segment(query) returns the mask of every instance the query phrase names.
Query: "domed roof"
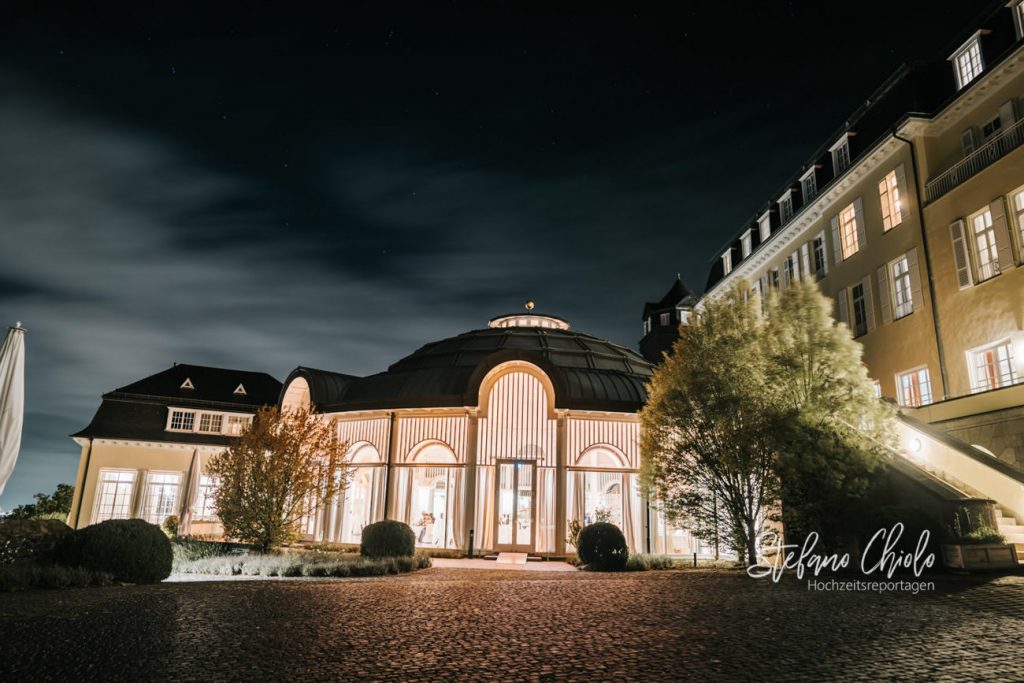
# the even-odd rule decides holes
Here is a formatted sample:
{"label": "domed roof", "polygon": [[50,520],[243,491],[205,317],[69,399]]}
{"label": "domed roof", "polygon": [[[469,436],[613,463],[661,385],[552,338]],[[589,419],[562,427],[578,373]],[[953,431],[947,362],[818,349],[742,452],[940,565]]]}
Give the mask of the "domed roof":
{"label": "domed roof", "polygon": [[646,385],[654,367],[637,353],[625,347],[585,334],[569,330],[567,324],[557,327],[504,325],[475,330],[428,344],[390,366],[385,372],[361,378],[298,367],[285,382],[286,387],[294,377],[304,377],[310,385],[312,402],[323,412],[392,408],[476,406],[481,381],[490,369],[501,363],[515,360],[529,362],[541,368],[550,378],[555,389],[556,408],[635,412],[646,402]]}

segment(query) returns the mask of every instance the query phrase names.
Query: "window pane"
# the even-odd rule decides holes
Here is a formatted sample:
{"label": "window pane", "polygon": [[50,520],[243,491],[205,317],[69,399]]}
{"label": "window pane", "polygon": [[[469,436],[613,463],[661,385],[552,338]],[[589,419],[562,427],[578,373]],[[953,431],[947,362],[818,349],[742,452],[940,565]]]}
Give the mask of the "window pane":
{"label": "window pane", "polygon": [[859,249],[859,241],[857,233],[856,216],[855,204],[850,204],[839,214],[839,226],[842,256],[844,260],[856,253]]}

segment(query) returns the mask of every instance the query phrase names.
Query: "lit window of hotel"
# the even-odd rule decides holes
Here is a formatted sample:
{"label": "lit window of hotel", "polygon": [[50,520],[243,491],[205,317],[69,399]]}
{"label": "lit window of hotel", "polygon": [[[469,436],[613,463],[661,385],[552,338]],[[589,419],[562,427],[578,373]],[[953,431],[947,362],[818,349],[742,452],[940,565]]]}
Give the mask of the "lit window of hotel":
{"label": "lit window of hotel", "polygon": [[758,220],[759,236],[761,244],[767,241],[770,236],[770,214],[766,211]]}
{"label": "lit window of hotel", "polygon": [[741,253],[743,258],[749,256],[752,250],[752,239],[751,230],[747,229],[741,237]]}
{"label": "lit window of hotel", "polygon": [[851,160],[849,146],[849,139],[845,135],[839,142],[830,149],[832,156],[834,172],[837,176],[849,168]]}
{"label": "lit window of hotel", "polygon": [[162,524],[167,517],[177,514],[178,491],[180,487],[181,473],[168,473],[152,472],[147,475],[145,498],[145,504],[143,516],[145,520],[153,524]]}
{"label": "lit window of hotel", "polygon": [[201,475],[193,508],[193,515],[196,520],[208,520],[216,518],[215,497],[216,488],[219,482],[217,477],[209,475]]}
{"label": "lit window of hotel", "polygon": [[890,171],[879,184],[879,189],[884,231],[888,231],[900,224],[903,219],[903,214],[897,176],[895,171]]}
{"label": "lit window of hotel", "polygon": [[182,411],[176,410],[172,411],[169,429],[181,431],[193,431],[195,416],[195,411]]}
{"label": "lit window of hotel", "polygon": [[970,351],[969,355],[971,364],[972,386],[973,392],[985,391],[1015,384],[1019,381],[1018,375],[1015,369],[1012,344],[1008,339],[996,344]]}
{"label": "lit window of hotel", "polygon": [[100,473],[95,511],[95,523],[111,519],[128,519],[131,515],[131,506],[133,493],[135,486],[136,472],[132,470],[111,470],[103,469]]}
{"label": "lit window of hotel", "polygon": [[199,430],[200,432],[220,434],[222,430],[223,415],[216,413],[203,413],[200,415]]}
{"label": "lit window of hotel", "polygon": [[908,257],[904,255],[891,262],[890,269],[893,290],[894,318],[898,319],[913,313],[913,303],[909,262]]}
{"label": "lit window of hotel", "polygon": [[984,67],[978,35],[975,35],[962,47],[952,57],[958,89],[963,88],[980,75]]}
{"label": "lit window of hotel", "polygon": [[812,251],[813,265],[816,279],[820,280],[826,275],[827,269],[827,264],[825,254],[825,237],[823,232],[813,239],[812,246]]}
{"label": "lit window of hotel", "polygon": [[867,303],[864,287],[862,283],[858,283],[851,288],[851,294],[853,317],[853,334],[855,338],[866,334],[868,330]]}
{"label": "lit window of hotel", "polygon": [[793,217],[793,203],[791,194],[788,192],[778,201],[781,223],[785,224],[787,222]]}
{"label": "lit window of hotel", "polygon": [[1014,213],[1014,218],[1019,242],[1018,242],[1022,259],[1024,261],[1024,190],[1020,190],[1012,196],[1012,205]]}
{"label": "lit window of hotel", "polygon": [[723,269],[724,274],[727,275],[731,272],[732,268],[732,256],[731,250],[726,252],[722,255]]}
{"label": "lit window of hotel", "polygon": [[244,430],[252,423],[252,416],[230,415],[227,418],[227,426],[226,433],[229,435],[236,436],[241,435]]}
{"label": "lit window of hotel", "polygon": [[901,374],[896,377],[900,405],[910,407],[918,407],[932,403],[932,394],[928,369],[924,367]]}
{"label": "lit window of hotel", "polygon": [[839,213],[839,232],[842,258],[846,260],[859,251],[859,241],[857,231],[857,221],[855,205],[851,203]]}
{"label": "lit window of hotel", "polygon": [[970,223],[975,253],[975,270],[979,281],[985,281],[999,274],[998,247],[990,209],[986,207],[983,211],[971,216]]}
{"label": "lit window of hotel", "polygon": [[801,188],[803,197],[803,201],[805,205],[816,196],[817,192],[815,169],[811,168],[801,179]]}

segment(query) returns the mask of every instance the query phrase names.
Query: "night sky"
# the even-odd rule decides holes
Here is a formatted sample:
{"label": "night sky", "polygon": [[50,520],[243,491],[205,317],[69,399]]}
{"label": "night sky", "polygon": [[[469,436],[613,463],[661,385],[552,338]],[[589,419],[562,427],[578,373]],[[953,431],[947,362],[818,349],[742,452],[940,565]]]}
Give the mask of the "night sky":
{"label": "night sky", "polygon": [[674,9],[511,3],[340,3],[328,14],[296,3],[258,13],[252,5],[127,4],[116,10],[85,2],[64,11],[52,3],[7,4],[0,17],[0,327],[22,320],[28,333],[26,426],[19,463],[0,502],[7,509],[74,477],[80,450],[65,436],[86,426],[102,393],[180,362],[267,371],[281,379],[298,364],[356,374],[374,373],[428,341],[483,326],[494,315],[519,310],[527,298],[589,333],[635,347],[643,301],[659,299],[678,273],[699,292],[714,253],[901,62],[943,51],[981,4],[919,2],[673,3]]}

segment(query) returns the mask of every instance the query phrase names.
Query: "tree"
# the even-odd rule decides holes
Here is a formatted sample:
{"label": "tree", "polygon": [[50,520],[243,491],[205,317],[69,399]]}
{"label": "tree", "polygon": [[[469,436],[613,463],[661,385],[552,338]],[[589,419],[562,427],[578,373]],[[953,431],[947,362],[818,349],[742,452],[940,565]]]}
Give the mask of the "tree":
{"label": "tree", "polygon": [[17,506],[9,513],[8,517],[14,519],[32,519],[47,518],[66,519],[70,513],[74,490],[74,486],[64,483],[58,484],[54,493],[49,495],[41,493],[34,494],[35,502]]}
{"label": "tree", "polygon": [[782,294],[767,299],[764,346],[768,359],[767,390],[773,413],[777,473],[781,483],[781,499],[788,543],[802,538],[816,530],[824,547],[835,549],[850,542],[857,505],[877,483],[893,442],[892,407],[878,399],[861,358],[862,350],[845,324],[836,324],[831,317],[832,302],[810,282],[796,282]]}
{"label": "tree", "polygon": [[680,329],[680,336],[650,382],[648,403],[641,413],[642,481],[650,497],[658,500],[671,519],[682,521],[699,537],[708,540],[721,538],[751,564],[756,563],[756,541],[778,497],[778,482],[774,469],[771,405],[764,389],[768,371],[763,345],[763,321],[752,301],[748,301],[740,285],[718,301],[707,300],[701,313]]}
{"label": "tree", "polygon": [[351,471],[344,459],[348,445],[338,437],[336,422],[306,410],[280,411],[276,408],[264,408],[258,412],[252,424],[229,449],[211,459],[207,471],[219,480],[215,496],[215,508],[228,536],[254,544],[262,551],[266,551],[294,537],[296,526],[302,518],[337,496],[346,487]]}

